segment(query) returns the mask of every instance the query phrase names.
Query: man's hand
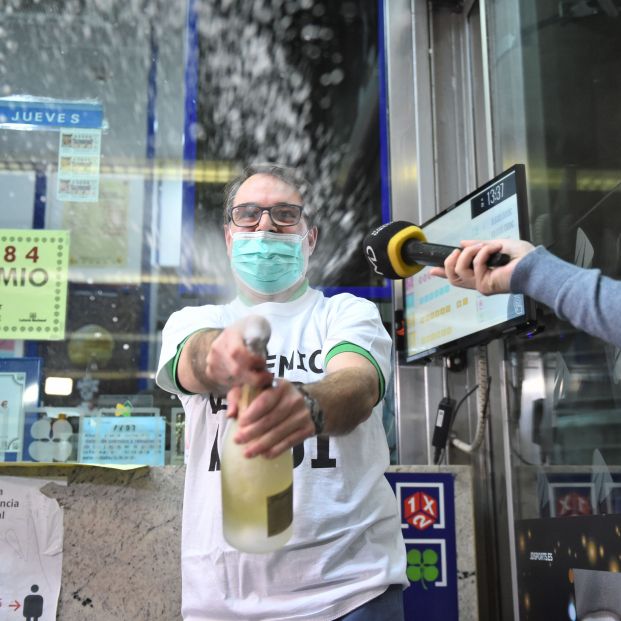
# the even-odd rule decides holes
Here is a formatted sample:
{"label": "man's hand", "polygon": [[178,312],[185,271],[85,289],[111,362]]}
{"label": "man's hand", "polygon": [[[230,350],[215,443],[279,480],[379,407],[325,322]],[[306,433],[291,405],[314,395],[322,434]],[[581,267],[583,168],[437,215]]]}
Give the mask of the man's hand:
{"label": "man's hand", "polygon": [[[521,258],[533,250],[534,246],[528,242],[520,240],[504,239],[484,242],[476,240],[465,240],[461,242],[462,250],[456,250],[444,261],[444,268],[435,267],[430,270],[431,275],[447,278],[452,285],[476,290],[485,295],[510,292],[510,281],[515,267]],[[495,252],[501,252],[509,255],[512,259],[507,265],[493,268],[488,267],[486,263]]]}
{"label": "man's hand", "polygon": [[246,445],[244,452],[246,457],[261,455],[269,458],[274,457],[314,435],[315,429],[301,392],[291,383],[283,379],[278,379],[273,384],[261,391],[243,412],[238,410],[241,394],[241,387],[236,385],[227,393],[227,417],[237,417],[238,427],[234,438],[236,442]]}
{"label": "man's hand", "polygon": [[245,384],[255,387],[262,387],[271,383],[272,375],[266,368],[265,358],[250,351],[244,341],[245,330],[247,319],[242,319],[221,331],[213,330],[196,333],[188,341],[182,351],[177,372],[179,382],[185,390],[199,394],[213,391],[223,394],[233,386]]}
{"label": "man's hand", "polygon": [[[263,390],[243,412],[238,411],[242,388],[234,386],[227,395],[227,416],[237,416],[238,424],[236,441],[246,444],[245,453],[248,457],[261,454],[267,457],[275,457],[284,451],[315,435],[315,427],[305,400],[295,385],[284,379],[278,379],[273,385]],[[367,358],[352,352],[343,352],[331,358],[326,368],[326,374],[320,381],[303,385],[305,390],[317,401],[324,414],[324,433],[328,435],[345,435],[370,416],[379,396],[377,370]]]}

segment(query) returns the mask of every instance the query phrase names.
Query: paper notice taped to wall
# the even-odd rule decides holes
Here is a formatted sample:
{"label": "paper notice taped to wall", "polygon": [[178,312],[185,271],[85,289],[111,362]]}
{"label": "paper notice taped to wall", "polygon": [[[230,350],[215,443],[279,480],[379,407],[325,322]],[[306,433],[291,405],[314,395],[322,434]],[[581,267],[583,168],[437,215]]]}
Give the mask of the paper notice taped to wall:
{"label": "paper notice taped to wall", "polygon": [[43,486],[53,481],[33,478],[0,476],[0,574],[0,621],[8,621],[20,618],[35,619],[39,621],[55,621],[60,590],[62,572],[63,528],[63,512],[56,500],[47,497],[40,490]]}

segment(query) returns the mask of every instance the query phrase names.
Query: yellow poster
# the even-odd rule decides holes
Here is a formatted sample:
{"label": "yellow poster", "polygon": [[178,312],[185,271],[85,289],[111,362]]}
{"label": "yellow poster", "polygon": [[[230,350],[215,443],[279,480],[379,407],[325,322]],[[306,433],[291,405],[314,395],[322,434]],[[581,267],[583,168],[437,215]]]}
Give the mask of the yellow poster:
{"label": "yellow poster", "polygon": [[69,235],[67,231],[43,230],[0,229],[0,339],[19,340],[57,340],[65,338],[69,245]]}
{"label": "yellow poster", "polygon": [[123,180],[103,180],[100,185],[98,203],[68,202],[64,207],[62,227],[72,231],[72,244],[70,256],[70,266],[99,268],[108,267],[122,268],[128,265],[128,248],[127,233],[129,213],[129,189],[128,182]]}

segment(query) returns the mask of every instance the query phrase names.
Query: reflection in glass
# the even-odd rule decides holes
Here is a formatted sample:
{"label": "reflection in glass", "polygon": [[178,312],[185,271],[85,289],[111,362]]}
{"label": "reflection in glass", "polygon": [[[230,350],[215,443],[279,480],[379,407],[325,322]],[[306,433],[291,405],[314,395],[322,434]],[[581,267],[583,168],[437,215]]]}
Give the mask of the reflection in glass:
{"label": "reflection in glass", "polygon": [[[32,449],[15,448],[12,459],[75,461],[84,449],[84,429],[95,443],[129,417],[158,435],[157,462],[183,463],[185,429],[178,399],[160,391],[152,382],[163,323],[173,311],[186,305],[221,302],[233,293],[223,239],[222,191],[226,183],[249,161],[270,160],[301,167],[317,191],[304,209],[315,216],[322,235],[310,269],[313,285],[327,287],[384,287],[371,274],[359,249],[363,236],[382,221],[377,3],[331,2],[260,2],[201,0],[173,3],[161,0],[97,2],[7,0],[0,11],[0,230],[67,230],[70,235],[66,304],[53,311],[65,317],[65,338],[54,340],[6,340],[0,301],[0,358],[42,358],[41,394],[19,432],[31,439]],[[140,422],[139,408],[159,409],[161,422]],[[0,445],[8,440],[0,418]]]}

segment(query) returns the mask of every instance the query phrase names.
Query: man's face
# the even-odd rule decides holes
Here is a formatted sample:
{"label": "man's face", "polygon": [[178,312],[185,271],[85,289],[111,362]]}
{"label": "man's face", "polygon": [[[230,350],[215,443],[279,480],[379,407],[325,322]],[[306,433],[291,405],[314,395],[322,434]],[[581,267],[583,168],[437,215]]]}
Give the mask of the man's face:
{"label": "man's face", "polygon": [[[303,206],[302,198],[296,189],[276,177],[265,174],[258,174],[249,178],[241,185],[234,198],[233,206],[251,203],[267,208],[284,203]],[[253,227],[238,227],[232,221],[224,227],[225,238],[228,256],[231,257],[232,233],[240,232],[269,231],[279,233],[292,233],[304,236],[308,230],[308,234],[303,243],[308,246],[308,251],[311,255],[315,246],[317,235],[317,230],[314,226],[309,229],[303,216],[295,226],[279,226],[273,223],[268,213],[263,211],[259,223]]]}

